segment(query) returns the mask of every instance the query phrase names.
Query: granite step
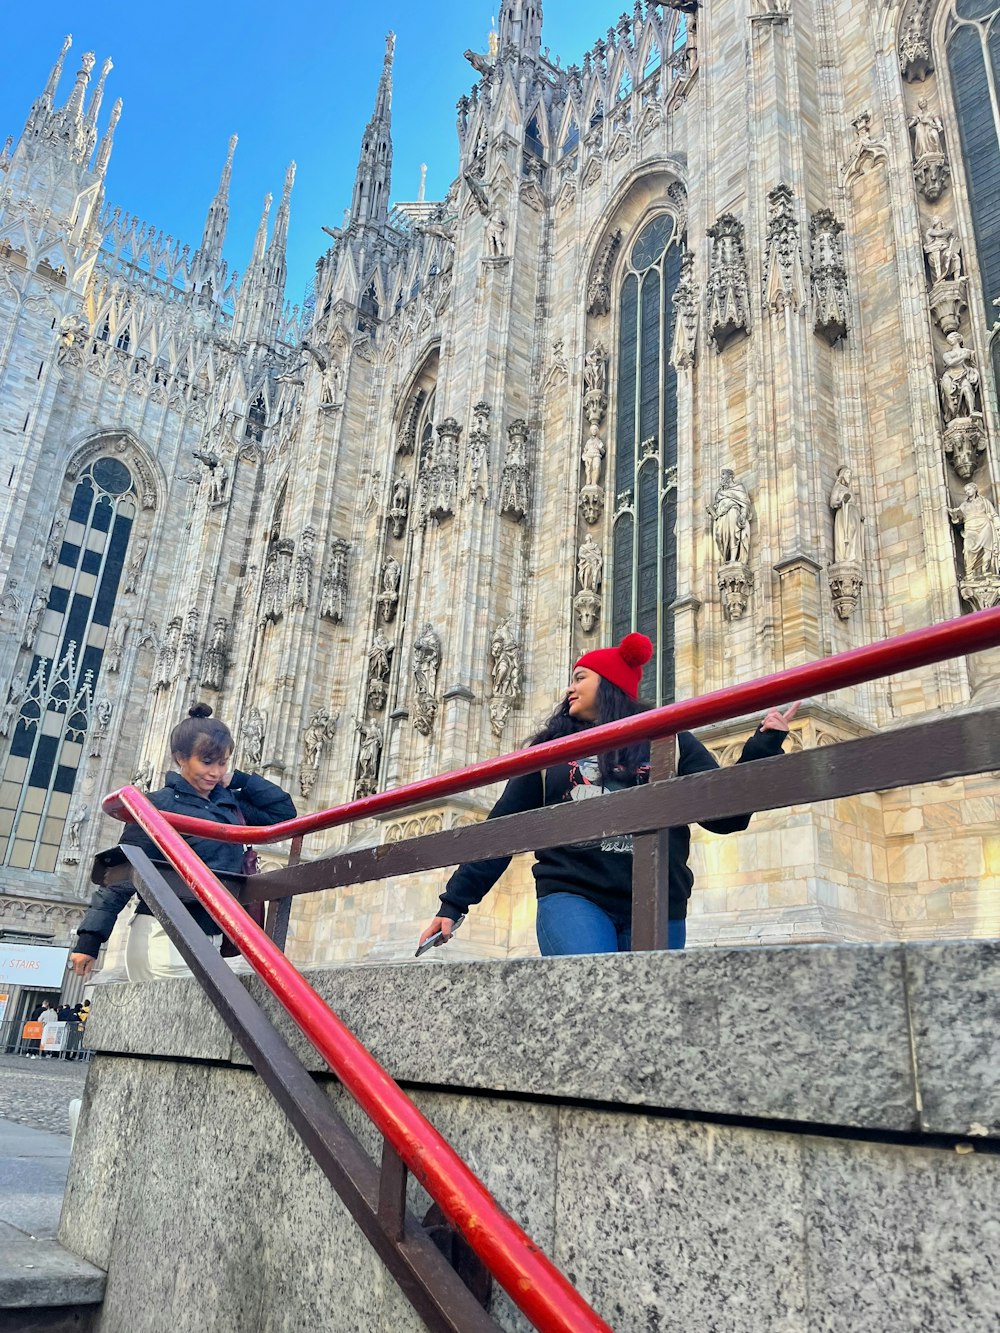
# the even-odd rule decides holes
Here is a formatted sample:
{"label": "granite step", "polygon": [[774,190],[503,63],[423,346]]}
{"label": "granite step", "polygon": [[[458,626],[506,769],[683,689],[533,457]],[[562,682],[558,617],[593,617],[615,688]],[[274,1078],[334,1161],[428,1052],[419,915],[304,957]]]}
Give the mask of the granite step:
{"label": "granite step", "polygon": [[63,1333],[63,1329],[83,1333],[96,1326],[96,1316],[104,1296],[106,1277],[104,1272],[50,1238],[38,1238],[0,1221],[0,1333]]}

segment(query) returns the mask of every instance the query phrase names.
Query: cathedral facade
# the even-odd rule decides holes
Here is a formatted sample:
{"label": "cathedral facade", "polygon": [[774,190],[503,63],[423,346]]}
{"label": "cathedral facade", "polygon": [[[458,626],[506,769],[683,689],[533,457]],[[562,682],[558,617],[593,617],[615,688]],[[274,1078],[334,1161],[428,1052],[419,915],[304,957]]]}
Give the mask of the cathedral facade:
{"label": "cathedral facade", "polygon": [[[92,853],[118,836],[99,799],[120,784],[161,785],[170,729],[196,698],[208,700],[238,736],[236,763],[280,782],[308,812],[517,748],[552,708],[579,653],[638,628],[657,644],[646,692],[656,703],[689,697],[1000,602],[1000,522],[995,505],[1000,281],[1000,0],[720,0],[637,5],[568,68],[543,47],[542,5],[511,1],[486,54],[467,52],[476,83],[459,103],[457,173],[445,200],[391,203],[391,34],[345,224],[335,230],[303,309],[285,305],[285,253],[294,164],[272,220],[267,198],[250,264],[238,281],[223,260],[234,139],[197,249],[186,247],[105,201],[104,179],[121,105],[100,125],[106,65],[92,92],[89,54],[66,91],[62,53],[0,171],[0,927],[63,944],[82,913]],[[997,783],[984,778],[761,815],[739,838],[696,838],[692,943],[952,937],[997,931]],[[793,747],[823,745],[994,701],[1000,658],[989,652],[806,702],[793,727]],[[303,898],[293,909],[291,952],[299,962],[401,957],[434,910],[440,875]],[[469,958],[534,951],[527,867],[517,861],[451,950]],[[457,826],[483,817],[492,793],[309,839],[306,855]],[[743,718],[704,737],[724,763],[756,722]]]}

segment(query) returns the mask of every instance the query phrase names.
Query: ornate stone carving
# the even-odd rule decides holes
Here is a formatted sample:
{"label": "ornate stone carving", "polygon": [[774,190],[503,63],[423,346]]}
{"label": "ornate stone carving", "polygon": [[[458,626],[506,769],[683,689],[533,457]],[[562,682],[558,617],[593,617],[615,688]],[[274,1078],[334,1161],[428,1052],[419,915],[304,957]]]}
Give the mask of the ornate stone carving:
{"label": "ornate stone carving", "polygon": [[718,584],[726,617],[730,620],[740,619],[746,612],[752,587],[752,575],[747,565],[742,563],[723,564],[718,571]]}
{"label": "ornate stone carving", "polygon": [[744,244],[744,229],[742,223],[732,214],[722,214],[707,233],[713,242],[711,264],[707,287],[707,304],[709,332],[719,353],[738,334],[749,334],[751,323],[749,292]]}
{"label": "ornate stone carving", "polygon": [[527,450],[528,428],[526,420],[518,418],[508,426],[508,444],[500,483],[499,502],[500,512],[520,522],[528,511],[530,505],[529,488],[529,470],[527,462]]}
{"label": "ornate stone carving", "polygon": [[408,479],[402,475],[393,480],[388,518],[393,536],[397,539],[402,537],[405,530],[409,511],[410,485]]}
{"label": "ornate stone carving", "polygon": [[603,421],[608,405],[607,383],[608,371],[608,350],[600,340],[586,355],[584,367],[584,410],[588,421],[591,425],[599,427]]}
{"label": "ornate stone carving", "polygon": [[581,628],[585,634],[591,634],[600,618],[602,604],[602,600],[599,594],[588,590],[578,592],[574,600],[574,610]]}
{"label": "ornate stone carving", "polygon": [[148,549],[148,539],[144,537],[138,537],[135,542],[125,570],[124,581],[124,592],[129,593],[135,593],[142,573],[144,562]]}
{"label": "ornate stone carving", "polygon": [[22,646],[29,650],[33,649],[48,603],[49,590],[34,594],[26,621],[22,638]]}
{"label": "ornate stone carving", "polygon": [[618,228],[607,237],[599,253],[588,288],[587,297],[587,313],[593,316],[603,316],[609,312],[611,301],[611,272],[617,252],[622,242],[622,230]]}
{"label": "ornate stone carving", "polygon": [[584,519],[588,526],[594,526],[599,522],[604,508],[604,492],[602,486],[584,486],[580,491],[579,507]]}
{"label": "ornate stone carving", "polygon": [[320,601],[320,617],[336,623],[342,623],[346,613],[348,590],[348,562],[350,543],[342,538],[336,538],[331,542],[329,554],[322,578]]}
{"label": "ornate stone carving", "polygon": [[307,525],[303,530],[298,543],[291,597],[291,606],[307,609],[311,602],[314,567],[314,559],[317,534],[312,525]]}
{"label": "ornate stone carving", "polygon": [[962,279],[963,275],[962,254],[953,230],[943,219],[935,218],[923,234],[923,246],[933,283],[937,284],[944,281]]}
{"label": "ornate stone carving", "polygon": [[813,326],[816,333],[832,346],[847,335],[848,328],[848,297],[847,272],[844,260],[842,238],[844,227],[830,210],[821,210],[812,216],[810,222],[813,316]]}
{"label": "ornate stone carving", "polygon": [[303,756],[299,771],[299,781],[300,791],[303,797],[309,796],[317,780],[320,760],[324,745],[334,737],[339,716],[331,716],[329,710],[321,706],[312,715],[303,733]]}
{"label": "ornate stone carving", "polygon": [[804,303],[804,284],[802,268],[802,254],[798,228],[799,224],[794,212],[794,194],[788,186],[781,183],[768,194],[769,219],[764,270],[764,310],[777,314],[787,309],[800,311]]}
{"label": "ornate stone carving", "polygon": [[507,255],[507,237],[508,223],[499,200],[491,206],[485,226],[485,235],[486,253],[491,258],[501,258]]}
{"label": "ornate stone carving", "polygon": [[947,347],[941,355],[946,367],[940,378],[940,390],[943,414],[946,422],[979,416],[978,401],[980,378],[974,349],[967,347],[961,334],[955,330],[947,335]]}
{"label": "ornate stone carving", "polygon": [[266,715],[254,704],[244,717],[240,731],[240,739],[244,766],[248,771],[255,772],[261,767],[266,726]]}
{"label": "ornate stone carving", "polygon": [[426,398],[425,390],[419,389],[411,397],[402,418],[397,436],[396,450],[399,455],[409,455],[414,453],[417,441],[417,431],[421,409]]}
{"label": "ornate stone carving", "polygon": [[951,171],[944,149],[944,126],[941,118],[930,111],[927,99],[922,96],[918,101],[917,113],[909,119],[908,123],[913,135],[914,159],[914,175],[918,190],[930,202],[935,202],[942,194],[948,183]]}
{"label": "ornate stone carving", "polygon": [[497,738],[501,737],[509,715],[521,696],[522,680],[521,647],[514,633],[509,616],[495,629],[491,641],[491,665],[492,697],[489,707],[492,731]]}
{"label": "ornate stone carving", "polygon": [[908,82],[923,82],[934,69],[929,34],[930,5],[927,0],[915,0],[903,26],[899,46],[900,72]]}
{"label": "ornate stone carving", "polygon": [[395,647],[394,642],[388,639],[381,629],[377,628],[370,648],[368,652],[369,674],[367,690],[368,705],[378,711],[382,711],[386,704],[391,662]]}
{"label": "ornate stone carving", "polygon": [[17,617],[22,605],[22,600],[18,590],[19,585],[17,578],[8,578],[3,593],[0,597],[0,623],[9,623]]}
{"label": "ornate stone carving", "polygon": [[15,723],[26,688],[26,680],[23,672],[18,672],[10,682],[3,707],[0,711],[0,736],[5,737],[9,735]]}
{"label": "ornate stone carving", "polygon": [[604,557],[601,548],[589,532],[579,547],[577,561],[577,576],[581,590],[596,593],[600,592],[603,576]]}
{"label": "ornate stone carving", "polygon": [[606,447],[598,432],[598,425],[592,423],[589,428],[589,433],[585,439],[581,452],[581,460],[584,472],[584,489],[600,490],[602,482],[603,463],[606,453]]}
{"label": "ornate stone carving", "polygon": [[379,764],[383,742],[383,731],[381,725],[374,719],[356,720],[356,728],[360,736],[360,742],[355,789],[355,793],[358,798],[373,794],[377,790]]}
{"label": "ornate stone carving", "polygon": [[856,135],[856,140],[851,157],[844,167],[845,184],[864,174],[880,162],[888,162],[888,151],[884,142],[873,137],[872,132],[872,115],[870,111],[864,110],[852,122]]}
{"label": "ornate stone carving", "polygon": [[458,444],[462,429],[454,417],[448,417],[436,427],[436,441],[432,447],[430,461],[423,476],[424,505],[427,517],[439,521],[453,514],[457,495],[458,473]]}
{"label": "ornate stone carving", "polygon": [[219,691],[223,688],[225,674],[228,663],[228,619],[220,617],[215,620],[211,636],[204,655],[201,676],[201,683],[204,688]]}
{"label": "ornate stone carving", "polygon": [[124,615],[115,619],[110,628],[104,656],[104,662],[110,672],[115,673],[119,672],[121,668],[125,649],[126,640],[132,625],[132,620],[130,616]]}
{"label": "ornate stone carving", "polygon": [[963,547],[963,576],[960,581],[961,597],[976,609],[984,609],[1000,604],[1000,516],[992,502],[980,493],[976,484],[971,482],[964,487],[965,498],[959,506],[946,510],[951,522],[962,529]]}
{"label": "ornate stone carving", "polygon": [[186,681],[195,675],[194,665],[198,635],[199,612],[197,608],[191,607],[186,615],[180,637],[174,673],[174,680]]}
{"label": "ornate stone carving", "polygon": [[61,517],[57,517],[53,522],[45,548],[43,562],[46,568],[52,568],[58,559],[62,544],[62,537],[65,527],[65,520]]}
{"label": "ornate stone carving", "polygon": [[861,563],[853,562],[831,563],[828,568],[829,587],[835,612],[840,619],[845,621],[851,618],[858,605],[863,585],[863,573]]}
{"label": "ornate stone carving", "polygon": [[412,655],[412,668],[414,683],[414,704],[411,714],[413,725],[418,732],[425,736],[430,735],[438,706],[436,695],[437,678],[442,659],[442,649],[440,639],[430,622],[425,622],[414,645]]}
{"label": "ornate stone carving", "polygon": [[948,423],[944,429],[943,442],[944,451],[956,474],[964,480],[971,478],[979,461],[979,455],[986,451],[987,439],[982,419],[978,417],[959,417]]}
{"label": "ornate stone carving", "polygon": [[90,330],[87,320],[79,313],[70,313],[62,318],[59,325],[59,344],[57,352],[57,364],[63,367],[73,367],[81,365],[83,358],[83,346],[89,336]]}
{"label": "ornate stone carving", "polygon": [[861,559],[861,525],[864,520],[858,508],[854,492],[853,472],[849,466],[844,465],[839,468],[829,498],[829,504],[834,516],[834,563],[858,563]]}
{"label": "ornate stone carving", "polygon": [[258,622],[261,627],[269,623],[277,623],[284,615],[288,599],[294,549],[294,543],[289,539],[283,538],[278,540],[269,553],[265,562]]}
{"label": "ornate stone carving", "polygon": [[671,352],[672,363],[675,369],[690,369],[695,365],[699,319],[699,306],[697,285],[694,278],[692,253],[686,250],[681,257],[681,269],[678,285],[672,298],[676,313],[674,340]]}
{"label": "ornate stone carving", "polygon": [[146,793],[150,791],[154,778],[153,764],[147,759],[142,759],[136,767],[131,776],[130,783],[140,791]]}
{"label": "ornate stone carving", "polygon": [[382,566],[381,579],[381,590],[377,598],[382,619],[384,623],[391,623],[395,618],[399,600],[399,591],[402,569],[398,561],[393,557],[389,555]]}
{"label": "ornate stone carving", "polygon": [[101,757],[104,743],[107,738],[114,707],[108,698],[104,697],[95,704],[90,738],[89,755],[94,758]]}
{"label": "ornate stone carving", "polygon": [[475,423],[469,434],[468,449],[468,496],[486,501],[488,497],[489,444],[490,438],[488,427],[491,411],[491,406],[484,401],[480,401],[472,408]]}

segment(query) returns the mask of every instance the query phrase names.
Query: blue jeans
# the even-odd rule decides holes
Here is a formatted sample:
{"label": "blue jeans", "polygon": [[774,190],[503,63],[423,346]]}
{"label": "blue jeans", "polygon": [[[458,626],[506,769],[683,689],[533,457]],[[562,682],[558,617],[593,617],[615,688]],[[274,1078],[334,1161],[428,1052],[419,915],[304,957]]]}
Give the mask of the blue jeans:
{"label": "blue jeans", "polygon": [[[625,952],[631,950],[631,915],[612,915],[581,895],[568,892],[559,892],[539,898],[537,906],[536,932],[541,954],[547,956]],[[683,949],[686,941],[686,922],[681,919],[668,922],[668,949]]]}

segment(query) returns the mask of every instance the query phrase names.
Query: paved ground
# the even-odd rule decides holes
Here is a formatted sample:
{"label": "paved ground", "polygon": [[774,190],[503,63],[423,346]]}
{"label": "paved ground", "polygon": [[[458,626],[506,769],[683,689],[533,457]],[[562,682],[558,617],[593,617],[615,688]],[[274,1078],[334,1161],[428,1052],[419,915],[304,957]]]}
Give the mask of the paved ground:
{"label": "paved ground", "polygon": [[88,1064],[84,1062],[37,1058],[33,1060],[14,1055],[0,1055],[0,1118],[65,1137],[68,1149],[68,1106],[71,1099],[82,1096]]}
{"label": "paved ground", "polygon": [[54,1237],[57,1229],[69,1164],[70,1150],[70,1134],[55,1134],[24,1126],[7,1119],[0,1119],[0,1236],[3,1223],[38,1239]]}

